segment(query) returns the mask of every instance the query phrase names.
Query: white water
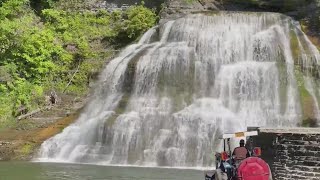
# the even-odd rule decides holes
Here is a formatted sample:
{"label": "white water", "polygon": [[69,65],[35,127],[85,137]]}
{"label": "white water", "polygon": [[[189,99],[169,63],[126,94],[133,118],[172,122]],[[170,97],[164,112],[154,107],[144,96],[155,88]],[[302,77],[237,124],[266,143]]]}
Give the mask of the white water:
{"label": "white water", "polygon": [[[205,167],[213,165],[213,153],[220,150],[220,142],[217,138],[224,132],[233,132],[244,131],[248,126],[281,127],[288,127],[297,126],[302,117],[302,109],[300,104],[299,90],[295,73],[295,58],[291,48],[292,35],[298,39],[300,52],[298,59],[302,65],[312,62],[318,64],[319,53],[316,49],[291,19],[280,14],[268,13],[221,13],[212,16],[200,15],[192,15],[173,21],[152,29],[146,33],[139,43],[127,47],[119,56],[109,63],[101,75],[100,85],[96,89],[94,96],[77,121],[62,132],[42,144],[38,160],[42,161],[91,163],[100,164],[152,166]],[[315,111],[319,116],[316,85],[312,80],[308,80],[306,86],[316,103]],[[131,67],[135,68],[134,76],[127,75]],[[152,42],[155,36],[159,37],[159,41]]]}

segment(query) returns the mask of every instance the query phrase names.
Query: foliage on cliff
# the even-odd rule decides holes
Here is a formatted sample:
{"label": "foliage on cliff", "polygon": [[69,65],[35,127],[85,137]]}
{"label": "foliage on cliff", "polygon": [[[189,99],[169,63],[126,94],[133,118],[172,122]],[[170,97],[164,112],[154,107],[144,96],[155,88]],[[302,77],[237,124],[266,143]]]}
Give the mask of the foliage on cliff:
{"label": "foliage on cliff", "polygon": [[[148,9],[141,5],[132,6],[128,10],[110,13],[103,10],[97,12],[83,9],[67,9],[63,7],[66,2],[71,6],[69,0],[0,0],[0,112],[0,127],[5,126],[7,122],[14,122],[14,118],[20,114],[22,109],[28,111],[45,105],[45,95],[47,95],[52,91],[79,94],[87,92],[90,80],[98,73],[105,62],[106,58],[110,56],[114,46],[119,44],[119,40],[128,43],[133,41],[156,23],[157,17],[153,10]],[[81,7],[78,1],[74,1],[74,7]]]}

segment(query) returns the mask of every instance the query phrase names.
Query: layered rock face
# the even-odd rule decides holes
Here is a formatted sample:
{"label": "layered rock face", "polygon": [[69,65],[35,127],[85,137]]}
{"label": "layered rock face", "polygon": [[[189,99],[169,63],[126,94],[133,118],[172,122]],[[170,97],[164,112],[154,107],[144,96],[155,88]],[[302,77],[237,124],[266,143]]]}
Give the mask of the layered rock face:
{"label": "layered rock face", "polygon": [[[112,3],[118,5],[119,7],[124,4],[133,5],[137,3],[138,4],[142,3],[141,2],[141,0],[104,0],[108,3]],[[150,8],[157,8],[161,6],[161,4],[165,2],[165,0],[144,0],[145,5]]]}
{"label": "layered rock face", "polygon": [[[320,23],[319,19],[320,13],[320,1],[318,0],[257,0],[165,0],[165,4],[166,8],[161,14],[162,19],[173,19],[177,18],[194,11],[218,10],[233,11],[257,11],[280,12],[293,17],[297,20],[302,21],[306,27],[306,31],[310,36],[315,37],[320,36]],[[314,43],[318,44],[320,41],[318,39],[314,39]]]}
{"label": "layered rock face", "polygon": [[[253,11],[263,11],[280,12],[295,18],[297,20],[301,21],[307,27],[306,32],[311,36],[320,36],[320,23],[319,19],[320,13],[320,0],[289,0],[291,1],[285,0],[249,0],[245,1],[239,0],[224,0],[224,10],[230,10]],[[313,43],[319,43],[319,41]]]}
{"label": "layered rock face", "polygon": [[176,19],[176,18],[184,16],[184,15],[189,14],[193,12],[209,10],[219,10],[223,9],[222,4],[220,1],[214,0],[166,0],[165,4],[163,5],[165,6],[160,15],[162,20],[165,21],[168,19]]}

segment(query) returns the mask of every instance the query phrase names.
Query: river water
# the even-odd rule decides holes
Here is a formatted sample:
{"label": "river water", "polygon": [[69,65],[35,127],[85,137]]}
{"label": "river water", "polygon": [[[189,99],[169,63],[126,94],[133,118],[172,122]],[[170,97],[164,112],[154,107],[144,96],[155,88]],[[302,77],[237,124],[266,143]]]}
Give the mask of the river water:
{"label": "river water", "polygon": [[2,162],[0,165],[0,180],[197,180],[203,179],[203,172],[199,170],[174,169],[162,168],[146,168],[136,167],[98,166],[94,165],[74,164],[43,163],[14,162]]}

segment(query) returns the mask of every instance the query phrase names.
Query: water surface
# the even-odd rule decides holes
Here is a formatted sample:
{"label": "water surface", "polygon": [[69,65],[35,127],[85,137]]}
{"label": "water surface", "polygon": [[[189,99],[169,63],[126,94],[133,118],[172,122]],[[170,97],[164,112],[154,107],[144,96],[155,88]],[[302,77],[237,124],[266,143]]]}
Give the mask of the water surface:
{"label": "water surface", "polygon": [[117,167],[89,165],[73,164],[44,163],[37,163],[15,162],[2,162],[0,165],[0,180],[203,180],[203,172],[198,170],[171,169],[163,168],[152,168],[130,167]]}

